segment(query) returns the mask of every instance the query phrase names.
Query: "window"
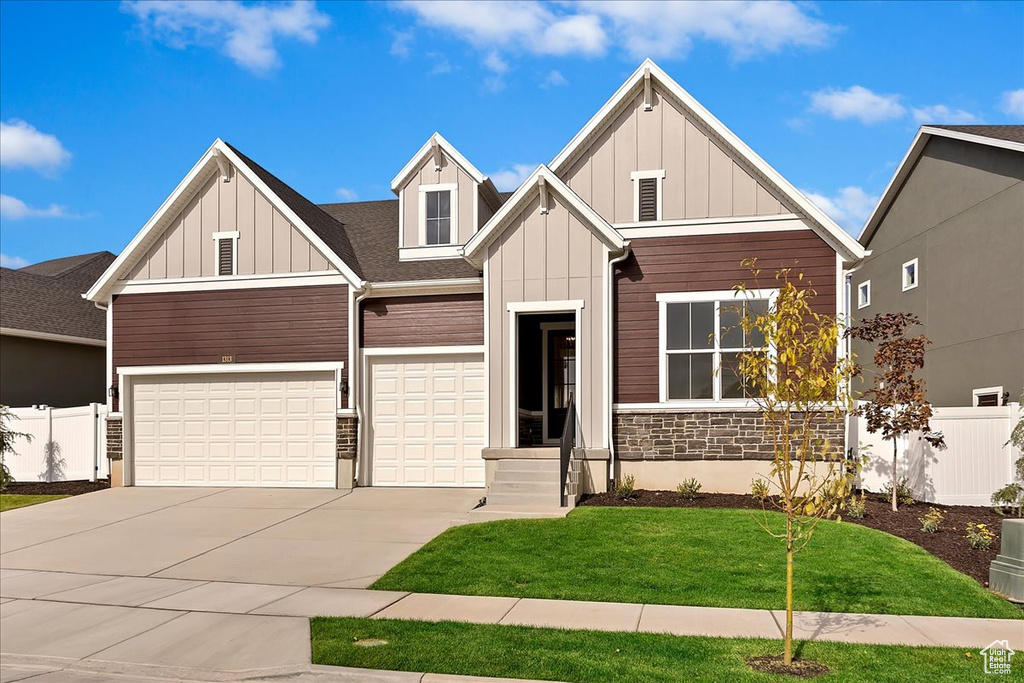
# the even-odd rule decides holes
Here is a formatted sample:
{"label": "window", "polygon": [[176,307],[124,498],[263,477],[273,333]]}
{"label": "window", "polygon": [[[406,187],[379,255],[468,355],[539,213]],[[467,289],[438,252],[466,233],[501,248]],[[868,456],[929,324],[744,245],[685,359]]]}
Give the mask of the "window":
{"label": "window", "polygon": [[858,309],[864,308],[870,305],[871,299],[871,284],[869,279],[867,281],[860,283],[857,288],[858,305]]}
{"label": "window", "polygon": [[[972,391],[974,407],[997,407],[1001,405],[1001,401],[1005,396],[1003,386],[991,387],[976,389]],[[1002,403],[1005,406],[1005,399]]]}
{"label": "window", "polygon": [[634,220],[638,222],[645,222],[662,220],[662,200],[663,180],[665,176],[665,170],[635,171],[630,175],[634,185]]}
{"label": "window", "polygon": [[239,237],[239,232],[235,231],[231,232],[217,232],[213,234],[216,246],[215,253],[215,272],[217,276],[228,276],[237,274],[237,241]]}
{"label": "window", "polygon": [[919,277],[919,271],[918,260],[916,258],[903,264],[902,269],[902,290],[906,291],[918,287]]}
{"label": "window", "polygon": [[432,246],[456,244],[458,231],[457,224],[457,184],[420,185],[420,246]]}
{"label": "window", "polygon": [[742,400],[750,396],[750,388],[738,372],[741,353],[759,350],[768,351],[763,336],[757,333],[747,336],[739,324],[742,315],[757,315],[766,311],[774,291],[752,292],[753,297],[747,300],[737,299],[732,291],[707,293],[658,295],[660,309],[661,401],[703,401]]}

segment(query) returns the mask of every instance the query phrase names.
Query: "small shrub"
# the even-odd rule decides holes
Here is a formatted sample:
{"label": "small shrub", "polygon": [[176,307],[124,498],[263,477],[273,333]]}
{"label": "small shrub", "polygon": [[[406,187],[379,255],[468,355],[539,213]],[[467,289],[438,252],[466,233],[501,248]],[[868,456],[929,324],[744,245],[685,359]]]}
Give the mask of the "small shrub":
{"label": "small shrub", "polygon": [[[908,484],[907,478],[901,478],[897,484],[896,491],[897,503],[907,505],[913,505],[916,501],[912,490]],[[891,483],[886,483],[882,488],[882,493],[888,502],[892,503],[892,487]]]}
{"label": "small shrub", "polygon": [[850,499],[847,505],[847,515],[852,518],[856,519],[860,519],[864,518],[866,511],[866,506],[863,498],[854,497]]}
{"label": "small shrub", "polygon": [[990,547],[996,535],[990,530],[986,524],[969,522],[966,526],[966,532],[965,537],[968,541],[971,548],[978,550],[985,550]]}
{"label": "small shrub", "polygon": [[618,498],[625,500],[632,499],[635,495],[635,479],[634,475],[630,474],[620,478],[616,485],[615,491]]}
{"label": "small shrub", "polygon": [[677,485],[677,494],[684,499],[695,499],[702,487],[701,483],[696,478],[690,478],[684,480]]}
{"label": "small shrub", "polygon": [[921,524],[921,531],[927,533],[934,533],[940,530],[940,526],[944,516],[941,511],[934,507],[930,507],[927,513],[918,519]]}
{"label": "small shrub", "polygon": [[1014,482],[994,492],[991,498],[992,505],[995,511],[1000,514],[1012,514],[1018,517],[1024,516],[1024,486],[1018,483]]}
{"label": "small shrub", "polygon": [[751,487],[752,496],[755,501],[764,502],[769,499],[770,495],[769,485],[767,481],[761,478],[756,478],[752,480]]}

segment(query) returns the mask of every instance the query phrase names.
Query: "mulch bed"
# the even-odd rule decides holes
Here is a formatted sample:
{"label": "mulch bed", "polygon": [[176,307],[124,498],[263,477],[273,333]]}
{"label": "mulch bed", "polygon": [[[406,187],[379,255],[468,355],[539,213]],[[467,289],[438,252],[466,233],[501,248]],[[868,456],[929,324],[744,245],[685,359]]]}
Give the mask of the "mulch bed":
{"label": "mulch bed", "polygon": [[[955,569],[970,576],[987,587],[990,564],[999,552],[1002,516],[989,507],[948,506],[918,502],[912,505],[901,505],[898,513],[892,513],[888,502],[879,494],[867,494],[865,518],[855,519],[844,514],[843,522],[856,523],[895,535],[914,543],[946,562]],[[613,492],[585,496],[579,505],[626,507],[718,508],[761,509],[761,504],[750,495],[711,493],[702,493],[692,500],[684,499],[674,492],[637,490],[633,499],[622,500]],[[989,550],[973,550],[963,536],[967,522],[984,523],[996,535]],[[937,533],[922,533],[919,519],[931,506],[939,509],[945,516]]]}
{"label": "mulch bed", "polygon": [[3,493],[27,495],[68,495],[73,496],[109,488],[109,480],[100,480],[96,482],[84,481],[38,482],[12,482]]}
{"label": "mulch bed", "polygon": [[793,659],[791,665],[785,665],[783,656],[760,656],[748,658],[746,662],[748,666],[757,671],[766,673],[781,674],[802,678],[813,678],[830,673],[828,666],[812,660]]}

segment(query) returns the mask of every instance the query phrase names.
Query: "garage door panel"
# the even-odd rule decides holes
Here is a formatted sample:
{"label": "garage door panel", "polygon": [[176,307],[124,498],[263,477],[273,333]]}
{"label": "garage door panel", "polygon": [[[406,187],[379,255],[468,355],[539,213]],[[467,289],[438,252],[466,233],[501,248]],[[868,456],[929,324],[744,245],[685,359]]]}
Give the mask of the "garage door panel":
{"label": "garage door panel", "polygon": [[135,484],[141,485],[315,486],[334,487],[336,478],[334,373],[282,373],[271,376],[232,375],[147,377],[133,382],[133,427]]}

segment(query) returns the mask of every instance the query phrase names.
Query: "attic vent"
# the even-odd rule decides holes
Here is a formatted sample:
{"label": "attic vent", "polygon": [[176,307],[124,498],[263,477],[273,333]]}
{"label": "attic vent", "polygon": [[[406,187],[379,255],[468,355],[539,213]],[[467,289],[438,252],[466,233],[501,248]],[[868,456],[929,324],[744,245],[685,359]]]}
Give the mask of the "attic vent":
{"label": "attic vent", "polygon": [[215,261],[216,274],[220,276],[236,275],[236,243],[239,233],[237,232],[220,232],[214,234],[216,246]]}
{"label": "attic vent", "polygon": [[658,219],[657,213],[658,203],[657,199],[658,178],[642,178],[638,180],[639,185],[638,202],[639,200],[638,215],[638,221],[654,221]]}

